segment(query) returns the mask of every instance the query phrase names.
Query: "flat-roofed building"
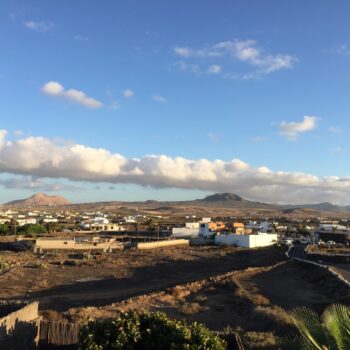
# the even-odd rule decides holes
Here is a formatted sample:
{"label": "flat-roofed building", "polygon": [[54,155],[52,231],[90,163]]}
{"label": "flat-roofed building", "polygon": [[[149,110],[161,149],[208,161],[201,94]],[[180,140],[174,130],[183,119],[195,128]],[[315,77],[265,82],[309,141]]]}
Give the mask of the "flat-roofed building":
{"label": "flat-roofed building", "polygon": [[322,230],[314,232],[316,233],[321,240],[325,242],[332,241],[343,244],[350,244],[350,231],[331,231]]}
{"label": "flat-roofed building", "polygon": [[67,237],[69,238],[61,237],[42,237],[37,239],[34,249],[35,252],[42,252],[46,250],[98,250],[109,251],[118,250],[123,248],[123,244],[118,241],[114,238],[106,237]]}

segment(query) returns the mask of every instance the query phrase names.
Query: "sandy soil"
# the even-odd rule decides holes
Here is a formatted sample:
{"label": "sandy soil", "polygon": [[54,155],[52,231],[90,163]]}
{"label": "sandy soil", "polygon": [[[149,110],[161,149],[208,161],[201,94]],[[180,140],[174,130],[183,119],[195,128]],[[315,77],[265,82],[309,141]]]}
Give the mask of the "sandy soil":
{"label": "sandy soil", "polygon": [[192,247],[190,248],[176,248],[147,251],[131,250],[108,255],[102,261],[78,261],[76,266],[67,265],[67,255],[63,253],[47,255],[42,259],[30,252],[20,253],[7,253],[1,254],[2,260],[10,262],[11,266],[19,261],[30,264],[15,269],[4,275],[0,276],[0,298],[4,299],[23,298],[29,300],[39,300],[41,309],[51,309],[63,311],[71,307],[92,306],[103,306],[135,296],[174,286],[180,283],[185,283],[212,276],[229,271],[236,270],[257,266],[268,266],[284,259],[283,252],[275,248],[252,250],[233,248],[203,247]]}
{"label": "sandy soil", "polygon": [[169,316],[190,321],[197,321],[205,323],[211,329],[221,331],[227,326],[242,332],[270,332],[282,336],[290,332],[294,334],[295,330],[289,315],[289,310],[302,305],[309,306],[318,311],[322,311],[327,304],[340,302],[350,305],[350,299],[349,292],[333,277],[316,268],[309,268],[291,261],[283,261],[266,267],[252,267],[239,271],[235,271],[190,283],[180,285],[158,292],[142,295],[103,307],[71,308],[66,315],[70,320],[82,322],[89,318],[112,317],[118,311],[138,310],[143,309],[166,312]]}

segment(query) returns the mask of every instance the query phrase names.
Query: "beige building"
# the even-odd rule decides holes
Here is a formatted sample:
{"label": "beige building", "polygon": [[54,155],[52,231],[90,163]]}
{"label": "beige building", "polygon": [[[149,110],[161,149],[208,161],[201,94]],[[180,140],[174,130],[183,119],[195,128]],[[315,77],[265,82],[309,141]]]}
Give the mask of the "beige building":
{"label": "beige building", "polygon": [[123,244],[119,242],[114,238],[92,237],[83,237],[65,238],[47,237],[37,238],[34,250],[36,252],[42,252],[48,250],[96,250],[109,251],[118,250],[123,248]]}

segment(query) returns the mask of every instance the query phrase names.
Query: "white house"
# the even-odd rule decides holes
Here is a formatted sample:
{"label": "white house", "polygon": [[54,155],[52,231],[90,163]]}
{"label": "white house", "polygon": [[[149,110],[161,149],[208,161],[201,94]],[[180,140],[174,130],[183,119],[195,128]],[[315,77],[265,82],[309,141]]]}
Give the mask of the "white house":
{"label": "white house", "polygon": [[57,218],[47,217],[48,218],[43,218],[43,223],[57,223],[58,221],[58,219]]}
{"label": "white house", "polygon": [[33,218],[23,218],[21,219],[16,219],[17,222],[19,226],[22,226],[28,224],[37,224],[37,219]]}
{"label": "white house", "polygon": [[215,231],[211,231],[209,227],[210,221],[208,222],[203,222],[203,220],[200,224],[200,230],[199,235],[205,238],[209,238],[214,236],[215,235]]}
{"label": "white house", "polygon": [[172,230],[172,236],[176,238],[189,237],[195,237],[199,236],[200,230],[199,223],[197,222],[193,223],[186,223],[184,227],[173,227]]}
{"label": "white house", "polygon": [[215,236],[215,244],[219,245],[228,246],[236,245],[240,247],[250,248],[263,247],[272,245],[277,242],[277,234],[266,234],[268,233],[250,234],[246,235],[242,234],[234,234],[230,233],[228,234],[220,234]]}
{"label": "white house", "polygon": [[269,222],[262,222],[260,225],[260,231],[263,233],[272,233],[274,230],[273,224]]}
{"label": "white house", "polygon": [[252,231],[257,231],[267,233],[272,233],[274,229],[273,224],[269,222],[263,222],[259,223],[255,221],[249,221],[248,224],[245,225],[245,228],[250,229],[254,230]]}
{"label": "white house", "polygon": [[91,229],[98,226],[105,225],[109,224],[109,220],[105,218],[101,217],[96,217],[91,219],[83,221],[80,224],[81,228],[86,229]]}
{"label": "white house", "polygon": [[172,236],[176,238],[191,237],[196,237],[201,236],[205,238],[208,238],[214,236],[215,232],[210,230],[209,225],[210,227],[211,219],[209,218],[203,218],[200,222],[188,223],[186,223],[184,227],[176,227],[172,228]]}
{"label": "white house", "polygon": [[84,230],[99,231],[118,232],[125,231],[125,228],[115,223],[109,223],[109,220],[105,218],[101,217],[96,217],[96,218],[84,221],[80,223],[80,227]]}
{"label": "white house", "polygon": [[337,224],[322,224],[319,226],[319,230],[324,231],[346,231],[348,230],[346,226],[341,225]]}

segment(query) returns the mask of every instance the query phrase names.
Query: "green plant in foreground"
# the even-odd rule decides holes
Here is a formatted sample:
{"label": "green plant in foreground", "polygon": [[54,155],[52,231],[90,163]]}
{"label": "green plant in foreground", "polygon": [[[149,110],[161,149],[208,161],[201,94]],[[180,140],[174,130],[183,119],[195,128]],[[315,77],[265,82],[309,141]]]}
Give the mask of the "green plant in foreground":
{"label": "green plant in foreground", "polygon": [[292,312],[294,322],[302,337],[301,344],[301,348],[305,349],[330,350],[350,350],[350,307],[337,304],[327,307],[320,317],[313,311],[305,307],[298,308]]}
{"label": "green plant in foreground", "polygon": [[202,324],[198,323],[187,324],[185,321],[180,321],[169,319],[165,313],[157,312],[152,313],[146,312],[138,313],[133,311],[129,313],[119,313],[114,320],[103,320],[89,321],[82,329],[79,336],[80,342],[80,349],[87,350],[164,350],[225,350],[227,347],[226,342],[214,334]]}

